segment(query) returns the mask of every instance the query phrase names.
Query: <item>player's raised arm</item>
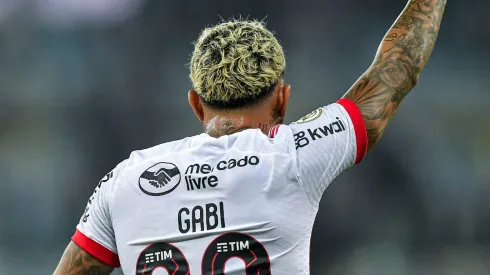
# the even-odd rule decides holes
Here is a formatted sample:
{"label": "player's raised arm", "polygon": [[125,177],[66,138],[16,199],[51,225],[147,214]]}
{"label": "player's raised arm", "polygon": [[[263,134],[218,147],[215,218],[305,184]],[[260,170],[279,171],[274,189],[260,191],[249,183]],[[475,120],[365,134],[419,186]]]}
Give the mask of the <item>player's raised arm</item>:
{"label": "player's raised arm", "polygon": [[114,268],[103,263],[89,254],[74,243],[70,242],[65,251],[56,270],[55,269],[54,275],[110,275]]}
{"label": "player's raised arm", "polygon": [[384,131],[390,119],[395,113],[400,103],[407,94],[417,83],[420,75],[429,58],[434,46],[447,0],[410,0],[405,8],[383,39],[372,65],[350,89],[343,97],[354,101],[360,110],[364,119],[368,135],[368,151],[377,143]]}

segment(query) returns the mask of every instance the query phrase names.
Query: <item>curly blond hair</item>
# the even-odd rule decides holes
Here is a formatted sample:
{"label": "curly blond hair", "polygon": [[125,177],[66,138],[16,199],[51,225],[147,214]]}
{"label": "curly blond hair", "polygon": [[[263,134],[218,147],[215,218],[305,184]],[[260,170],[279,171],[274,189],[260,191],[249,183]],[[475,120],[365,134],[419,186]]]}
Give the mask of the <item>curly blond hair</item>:
{"label": "curly blond hair", "polygon": [[276,85],[281,82],[286,64],[283,49],[271,31],[266,28],[264,23],[260,21],[238,20],[231,20],[203,30],[195,44],[190,64],[190,78],[195,90],[203,100],[207,104],[219,107],[240,107],[256,101],[263,96],[271,93]]}

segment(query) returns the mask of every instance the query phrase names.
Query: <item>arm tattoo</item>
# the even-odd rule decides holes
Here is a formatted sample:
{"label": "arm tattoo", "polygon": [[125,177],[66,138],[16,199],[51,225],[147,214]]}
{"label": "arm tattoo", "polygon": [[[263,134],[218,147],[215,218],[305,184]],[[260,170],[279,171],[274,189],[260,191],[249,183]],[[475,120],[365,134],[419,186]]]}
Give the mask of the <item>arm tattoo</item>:
{"label": "arm tattoo", "polygon": [[349,90],[344,96],[357,104],[365,120],[369,143],[368,148],[371,149],[381,137],[388,122],[395,113],[402,100],[415,85],[432,52],[439,30],[445,6],[447,0],[410,0],[403,12],[388,32],[380,46],[373,64]]}
{"label": "arm tattoo", "polygon": [[101,262],[87,253],[75,244],[72,242],[70,242],[63,255],[58,267],[54,273],[54,275],[109,275],[113,270],[113,268]]}

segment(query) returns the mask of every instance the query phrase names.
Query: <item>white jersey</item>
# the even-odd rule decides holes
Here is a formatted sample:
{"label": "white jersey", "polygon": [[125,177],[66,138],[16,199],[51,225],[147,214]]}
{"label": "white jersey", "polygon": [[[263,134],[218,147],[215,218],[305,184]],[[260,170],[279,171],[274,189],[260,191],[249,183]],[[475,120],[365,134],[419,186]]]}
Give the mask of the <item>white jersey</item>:
{"label": "white jersey", "polygon": [[115,267],[121,266],[124,274],[170,274],[174,275],[203,274],[252,274],[256,275],[279,274],[309,274],[310,238],[320,199],[327,186],[344,170],[362,159],[367,149],[366,129],[360,112],[353,102],[343,98],[336,103],[316,110],[292,125],[275,125],[267,136],[257,129],[251,129],[216,138],[203,134],[133,152],[128,159],[122,162],[99,182],[72,239],[77,245],[102,262]]}

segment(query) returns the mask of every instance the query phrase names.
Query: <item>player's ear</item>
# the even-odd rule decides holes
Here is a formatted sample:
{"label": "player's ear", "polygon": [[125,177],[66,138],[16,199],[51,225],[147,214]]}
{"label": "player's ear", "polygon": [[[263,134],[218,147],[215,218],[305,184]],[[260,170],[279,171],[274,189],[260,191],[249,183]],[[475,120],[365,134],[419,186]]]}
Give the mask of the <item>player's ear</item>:
{"label": "player's ear", "polygon": [[279,115],[284,118],[285,117],[289,99],[290,95],[291,86],[288,84],[284,84],[286,85],[281,85],[279,90],[278,101],[277,108],[278,106]]}
{"label": "player's ear", "polygon": [[200,121],[203,121],[204,117],[203,104],[201,97],[199,96],[195,90],[190,90],[188,93],[188,100],[189,104]]}

